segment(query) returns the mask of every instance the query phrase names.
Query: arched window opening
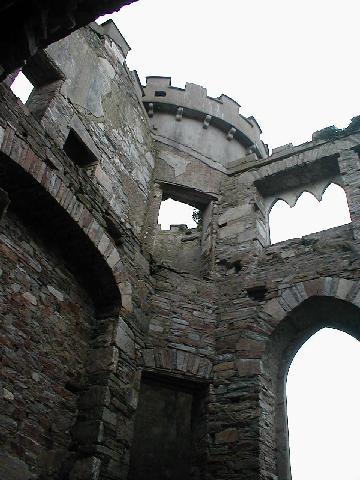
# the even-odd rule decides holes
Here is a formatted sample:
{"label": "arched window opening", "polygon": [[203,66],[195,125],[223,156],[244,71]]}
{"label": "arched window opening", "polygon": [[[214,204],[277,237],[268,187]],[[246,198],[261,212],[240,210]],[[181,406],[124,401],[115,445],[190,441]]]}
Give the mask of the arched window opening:
{"label": "arched window opening", "polygon": [[169,230],[171,227],[171,225],[183,225],[189,228],[196,228],[199,220],[199,210],[187,204],[169,198],[166,200],[162,201],[159,212],[158,220],[158,224],[161,225],[161,230]]}
{"label": "arched window opening", "polygon": [[311,337],[301,348],[295,356],[288,372],[286,390],[292,480],[360,480],[360,474],[358,462],[358,451],[360,424],[360,379],[358,370],[360,363],[360,342],[348,334],[332,328],[324,328]]}
{"label": "arched window opening", "polygon": [[346,224],[351,222],[345,191],[338,185],[331,183],[325,191],[320,202],[309,192],[304,192],[298,199],[294,207],[291,208],[284,200],[278,200],[272,208],[269,214],[269,221],[271,244],[282,241],[303,236]]}

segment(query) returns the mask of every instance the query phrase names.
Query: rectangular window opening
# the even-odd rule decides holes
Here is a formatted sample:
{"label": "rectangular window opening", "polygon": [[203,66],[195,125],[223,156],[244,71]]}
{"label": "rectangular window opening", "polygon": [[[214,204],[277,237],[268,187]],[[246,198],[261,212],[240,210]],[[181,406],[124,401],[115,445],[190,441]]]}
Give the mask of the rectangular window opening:
{"label": "rectangular window opening", "polygon": [[202,218],[201,210],[186,203],[175,200],[172,198],[167,198],[162,201],[159,212],[158,223],[161,227],[161,230],[186,231],[186,230],[198,228],[201,226]]}
{"label": "rectangular window opening", "polygon": [[59,89],[65,77],[61,71],[51,58],[47,55],[45,51],[41,51],[29,59],[15,78],[10,87],[13,92],[28,108],[31,113],[38,119],[42,118],[50,103]]}
{"label": "rectangular window opening", "polygon": [[97,163],[98,163],[98,159],[90,149],[86,145],[77,133],[71,128],[63,147],[65,152],[72,161],[81,168],[85,168],[90,167]]}

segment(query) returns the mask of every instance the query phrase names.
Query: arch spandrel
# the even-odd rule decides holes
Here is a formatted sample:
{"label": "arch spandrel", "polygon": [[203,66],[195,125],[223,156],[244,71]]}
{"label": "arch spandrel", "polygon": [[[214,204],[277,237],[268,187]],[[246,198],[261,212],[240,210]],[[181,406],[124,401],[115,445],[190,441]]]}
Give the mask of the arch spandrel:
{"label": "arch spandrel", "polygon": [[280,291],[278,296],[273,298],[264,304],[263,311],[268,315],[274,329],[285,318],[287,314],[306,300],[312,297],[321,297],[319,296],[332,297],[342,300],[346,300],[355,306],[360,307],[360,281],[336,277],[319,277],[304,282],[300,282],[291,287]]}

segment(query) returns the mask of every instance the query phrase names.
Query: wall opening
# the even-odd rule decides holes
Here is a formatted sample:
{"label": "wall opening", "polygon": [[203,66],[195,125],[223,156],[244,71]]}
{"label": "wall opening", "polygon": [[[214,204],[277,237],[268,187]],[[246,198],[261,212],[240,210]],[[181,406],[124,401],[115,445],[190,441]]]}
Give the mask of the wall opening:
{"label": "wall opening", "polygon": [[136,413],[133,444],[131,451],[130,467],[128,480],[188,480],[197,476],[204,460],[205,419],[205,405],[204,400],[207,390],[205,385],[178,379],[143,374],[140,391],[138,408]]}
{"label": "wall opening", "polygon": [[323,194],[320,203],[311,192],[304,191],[297,200],[295,205],[291,207],[283,200],[278,200],[273,206],[269,214],[270,239],[272,244],[286,240],[303,236],[346,224],[351,222],[350,215],[345,192],[339,185],[332,183],[326,189]]}
{"label": "wall opening", "polygon": [[45,51],[41,51],[29,59],[13,82],[10,87],[15,95],[19,97],[33,115],[39,119],[42,118],[50,103],[53,99],[58,91],[65,77],[56,64],[47,55]]}
{"label": "wall opening", "polygon": [[14,94],[25,104],[27,101],[31,93],[35,87],[22,71],[21,70],[10,87]]}
{"label": "wall opening", "polygon": [[59,206],[58,202],[40,186],[38,182],[21,167],[6,156],[1,153],[0,158],[0,188],[5,191],[10,201],[9,209],[15,213],[26,227],[35,231],[47,247],[57,252],[63,259],[69,269],[88,293],[94,303],[97,316],[102,318],[113,315],[117,315],[121,306],[120,293],[110,268],[92,242],[69,215],[67,211]]}
{"label": "wall opening", "polygon": [[90,149],[86,145],[77,133],[71,128],[68,135],[63,147],[65,152],[72,161],[77,165],[82,168],[93,166],[94,164],[98,163],[98,159]]}
{"label": "wall opening", "polygon": [[360,415],[358,406],[360,401],[360,381],[357,368],[360,363],[360,342],[346,333],[332,328],[324,328],[312,336],[299,350],[291,364],[287,377],[287,408],[289,431],[290,457],[292,480],[337,480],[341,478],[348,480],[360,480],[358,462],[358,439],[360,428]]}
{"label": "wall opening", "polygon": [[161,230],[170,230],[172,225],[183,225],[183,229],[190,228],[196,228],[199,222],[199,221],[195,221],[197,217],[199,220],[199,210],[192,206],[188,204],[168,198],[168,199],[162,201],[159,212],[158,220],[158,224],[161,226]]}

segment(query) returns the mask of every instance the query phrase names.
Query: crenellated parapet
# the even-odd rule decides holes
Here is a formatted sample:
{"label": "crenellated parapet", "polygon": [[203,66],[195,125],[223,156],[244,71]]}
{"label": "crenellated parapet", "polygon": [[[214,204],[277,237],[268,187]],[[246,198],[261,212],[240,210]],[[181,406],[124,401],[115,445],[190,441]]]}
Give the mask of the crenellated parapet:
{"label": "crenellated parapet", "polygon": [[246,153],[255,153],[258,159],[265,158],[268,154],[267,146],[260,140],[261,130],[254,117],[244,117],[239,112],[240,105],[233,99],[223,94],[217,98],[208,97],[206,88],[192,83],[186,83],[185,89],[172,86],[170,77],[162,77],[152,76],[147,78],[143,100],[146,110],[151,118],[158,113],[169,113],[174,115],[176,121],[181,122],[183,118],[194,119],[202,123],[202,128],[206,130],[213,126],[224,133],[224,139],[229,142],[234,140],[240,143],[244,148]]}

